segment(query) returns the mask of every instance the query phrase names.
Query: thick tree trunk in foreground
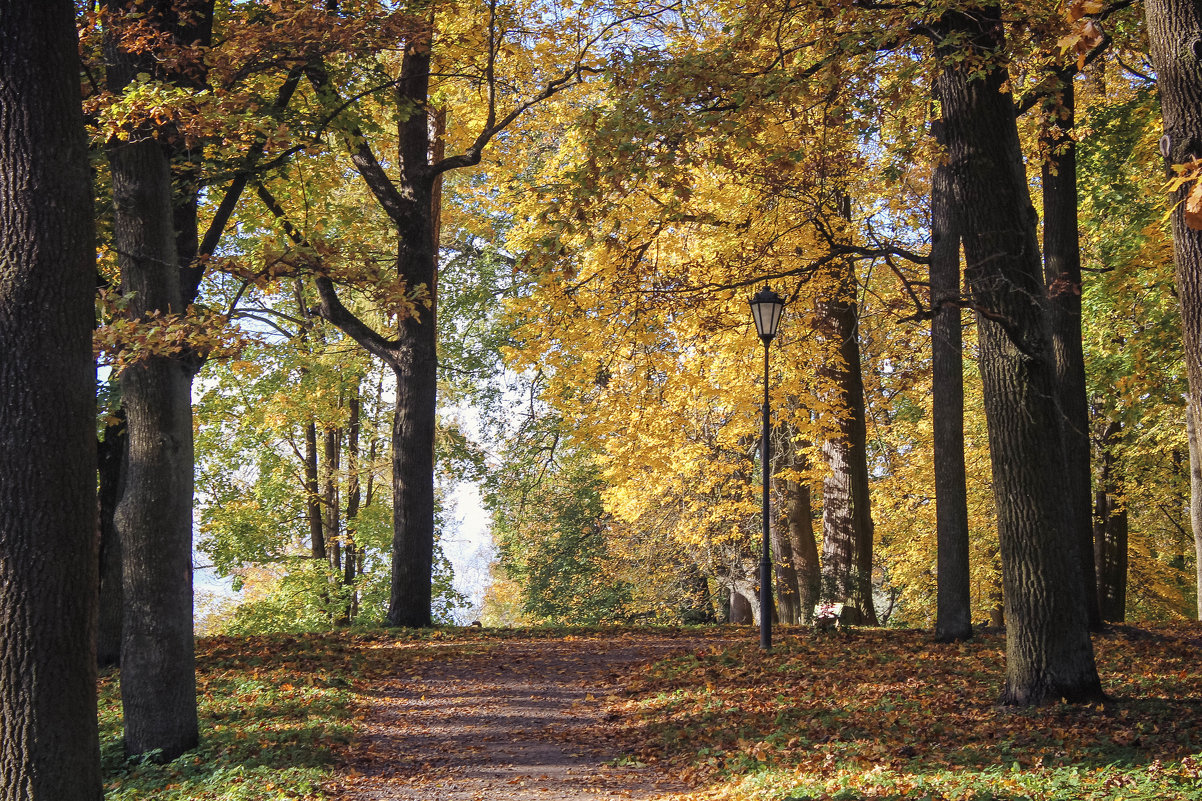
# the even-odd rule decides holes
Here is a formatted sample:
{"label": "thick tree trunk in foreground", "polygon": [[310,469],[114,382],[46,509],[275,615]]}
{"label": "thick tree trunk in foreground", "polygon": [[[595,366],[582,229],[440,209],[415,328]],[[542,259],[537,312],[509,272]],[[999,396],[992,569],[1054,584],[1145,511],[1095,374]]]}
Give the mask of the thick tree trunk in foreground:
{"label": "thick tree trunk in foreground", "polygon": [[984,77],[969,77],[981,58],[997,57],[1003,43],[1003,27],[997,6],[962,13],[948,12],[943,19],[947,31],[965,35],[960,46],[973,49],[967,61],[950,62],[937,79],[966,259],[966,277],[978,316],[980,353],[1001,551],[1007,637],[1006,679],[1000,702],[1019,705],[1103,699],[1090,639],[1078,548],[1061,500],[1064,463],[1056,398],[1056,367],[1051,342],[1034,209],[1030,202],[1010,92],[1002,90],[1008,79],[1007,70],[998,64],[985,68]]}
{"label": "thick tree trunk in foreground", "polygon": [[[1096,597],[1101,619],[1106,622],[1124,622],[1125,616],[1128,559],[1128,519],[1125,505],[1118,499],[1121,495],[1121,480],[1119,462],[1113,451],[1121,434],[1121,423],[1116,420],[1109,422],[1103,432],[1100,445],[1100,472],[1096,495],[1094,524],[1095,530],[1094,540],[1096,572]],[[1192,422],[1187,423],[1191,446],[1191,476],[1194,471],[1194,432]]]}
{"label": "thick tree trunk in foreground", "polygon": [[1056,362],[1057,396],[1065,457],[1064,494],[1070,529],[1077,544],[1090,628],[1095,630],[1100,624],[1096,590],[1091,492],[1089,417],[1081,322],[1082,279],[1080,261],[1075,143],[1072,137],[1074,102],[1072,80],[1065,83],[1057,116],[1044,131],[1041,142],[1047,152],[1042,169],[1044,213],[1044,274],[1048,289],[1052,342]]}
{"label": "thick tree trunk in foreground", "polygon": [[836,388],[835,406],[845,411],[837,422],[838,433],[823,443],[822,450],[830,471],[824,481],[823,512],[822,595],[825,600],[848,604],[843,619],[854,624],[878,625],[872,597],[871,571],[874,533],[869,498],[866,444],[866,416],[858,336],[858,309],[856,299],[854,270],[849,263],[838,277],[839,285],[832,298],[821,302],[819,312],[823,320],[824,333],[837,347],[838,361],[822,368]]}
{"label": "thick tree trunk in foreground", "polygon": [[[1146,0],[1145,9],[1148,37],[1151,44],[1151,58],[1157,74],[1164,128],[1161,148],[1168,165],[1182,164],[1202,156],[1202,8],[1190,0]],[[1183,345],[1189,389],[1189,403],[1195,422],[1202,418],[1202,231],[1187,226],[1185,199],[1193,185],[1185,185],[1170,197],[1175,259],[1176,280],[1183,326]],[[1202,482],[1191,481],[1191,516],[1199,565],[1199,617],[1202,617]]]}
{"label": "thick tree trunk in foreground", "polygon": [[[192,560],[193,435],[190,400],[191,368],[180,358],[151,355],[125,368],[120,378],[129,431],[128,470],[124,492],[115,517],[122,544],[125,605],[123,628],[121,681],[126,751],[133,755],[155,750],[167,761],[198,744],[192,621]],[[110,149],[114,203],[114,240],[122,272],[122,283],[132,320],[154,313],[176,314],[182,311],[168,160],[157,140],[116,143]]]}
{"label": "thick tree trunk in foreground", "polygon": [[[969,559],[969,540],[963,428],[963,365],[960,290],[960,232],[955,212],[950,165],[941,164],[932,177],[932,237],[930,279],[932,310],[932,384],[934,471],[936,498],[937,556],[937,609],[935,636],[940,643],[966,640],[972,637]],[[946,144],[940,121],[936,138],[942,144]]]}
{"label": "thick tree trunk in foreground", "polygon": [[95,403],[95,369],[91,346],[95,272],[90,174],[80,103],[79,65],[72,4],[59,0],[35,3],[0,0],[0,237],[0,457],[0,798],[4,801],[99,801],[102,797],[95,694],[96,666],[97,521]]}

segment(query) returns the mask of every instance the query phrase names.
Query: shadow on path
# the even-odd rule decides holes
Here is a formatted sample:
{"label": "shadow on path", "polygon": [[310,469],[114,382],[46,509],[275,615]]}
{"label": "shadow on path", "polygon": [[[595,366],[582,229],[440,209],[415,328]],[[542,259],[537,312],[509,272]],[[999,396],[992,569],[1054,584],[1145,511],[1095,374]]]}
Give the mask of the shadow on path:
{"label": "shadow on path", "polygon": [[326,791],[339,801],[558,801],[625,799],[664,801],[690,788],[652,766],[621,764],[613,733],[617,721],[603,712],[604,700],[621,690],[620,678],[640,663],[717,644],[715,636],[680,637],[650,633],[636,635],[496,640],[465,652],[450,650],[442,659],[404,668],[409,674],[361,686],[366,713],[363,736],[356,743],[338,778]]}

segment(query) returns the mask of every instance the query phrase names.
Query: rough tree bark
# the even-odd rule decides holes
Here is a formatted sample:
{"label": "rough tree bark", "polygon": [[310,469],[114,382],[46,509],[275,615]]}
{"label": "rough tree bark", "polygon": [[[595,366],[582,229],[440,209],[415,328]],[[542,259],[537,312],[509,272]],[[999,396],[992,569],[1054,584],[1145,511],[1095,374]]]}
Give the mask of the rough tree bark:
{"label": "rough tree bark", "polygon": [[847,603],[843,618],[853,624],[877,625],[877,619],[872,597],[871,571],[874,534],[869,497],[866,440],[866,415],[859,348],[856,285],[853,265],[847,264],[837,277],[838,285],[831,297],[820,302],[819,313],[825,336],[837,347],[836,358],[821,369],[836,388],[835,404],[847,412],[837,420],[837,433],[822,444],[822,452],[830,468],[823,487],[822,597],[830,601]]}
{"label": "rough tree bark", "polygon": [[[1145,0],[1145,12],[1152,62],[1156,70],[1161,101],[1164,132],[1161,142],[1161,152],[1168,166],[1185,163],[1202,156],[1202,8],[1190,0]],[[1192,186],[1186,184],[1170,197],[1177,288],[1183,325],[1183,346],[1189,390],[1189,411],[1195,421],[1202,419],[1202,231],[1187,226],[1185,198]],[[1191,481],[1191,517],[1196,543],[1196,557],[1199,564],[1199,615],[1202,619],[1202,482]]]}
{"label": "rough tree bark", "polygon": [[[932,309],[932,369],[933,437],[937,540],[937,609],[935,636],[940,643],[966,640],[972,637],[968,522],[963,423],[964,412],[960,252],[960,232],[954,205],[951,168],[944,162],[933,173],[931,195],[932,215],[930,281]],[[941,144],[946,144],[942,121],[935,124],[935,138]]]}
{"label": "rough tree bark", "polygon": [[[812,620],[814,607],[818,602],[820,595],[820,567],[813,526],[811,493],[809,486],[788,478],[780,478],[774,475],[773,481],[780,508],[780,535],[788,541],[788,551],[791,556],[796,600],[796,623],[807,623]],[[779,451],[781,468],[801,472],[809,468],[802,443],[797,443],[791,435],[783,438]]]}
{"label": "rough tree bark", "polygon": [[[787,528],[788,523],[783,514],[778,513],[774,518],[771,528],[771,544],[774,572],[775,591],[774,595],[779,621],[786,624],[799,624],[801,619],[796,569],[794,565],[795,561]],[[772,485],[780,487],[782,483],[773,478]],[[779,500],[781,496],[779,489],[776,494]],[[781,504],[778,499],[778,511]]]}
{"label": "rough tree bark", "polygon": [[[1101,619],[1106,622],[1124,622],[1125,615],[1128,557],[1128,518],[1125,504],[1121,500],[1121,480],[1119,461],[1114,452],[1122,432],[1121,422],[1111,419],[1104,427],[1099,444],[1100,452],[1098,486],[1095,497],[1094,538],[1096,573],[1096,597]],[[1187,428],[1191,444],[1191,476],[1194,470],[1194,429],[1191,421],[1187,420]]]}
{"label": "rough tree bark", "polygon": [[[129,430],[128,474],[115,519],[122,545],[124,592],[121,682],[126,750],[133,755],[158,750],[162,759],[169,761],[198,743],[192,622],[192,509],[194,461],[190,399],[192,367],[179,357],[156,355],[141,359],[122,370],[121,383]],[[132,320],[144,319],[155,313],[177,314],[182,311],[172,206],[170,163],[158,141],[145,137],[109,146],[114,202],[114,242],[122,275],[122,288]]]}
{"label": "rough tree bark", "polygon": [[1202,557],[1202,530],[1202,440],[1197,429],[1197,418],[1192,404],[1187,404],[1187,430],[1189,445],[1190,483],[1190,519],[1195,541],[1197,585],[1197,618],[1202,621]]}
{"label": "rough tree bark", "polygon": [[91,348],[96,273],[88,155],[80,103],[80,70],[72,4],[63,0],[34,3],[0,0],[0,233],[0,434],[0,798],[4,801],[99,801],[103,798],[97,728],[95,628],[97,591],[95,369]]}
{"label": "rough tree bark", "polygon": [[[124,711],[125,747],[130,754],[157,752],[157,759],[169,760],[198,743],[192,625],[192,513],[194,460],[190,386],[201,359],[187,352],[172,356],[151,356],[123,370],[121,382],[129,433],[128,471],[114,520],[121,537],[124,592],[121,687]],[[112,141],[109,148],[114,200],[114,245],[122,272],[122,291],[131,301],[127,309],[133,320],[156,314],[182,314],[194,300],[204,271],[197,222],[199,156],[169,126],[164,131],[130,130],[128,141]],[[143,71],[178,86],[203,89],[207,75],[202,59],[162,60],[153,49],[159,45],[140,33],[127,41],[123,36],[125,22],[151,27],[172,44],[207,46],[212,36],[213,0],[111,0],[102,5],[111,15],[106,33],[107,89],[118,94]]]}
{"label": "rough tree bark", "polygon": [[1045,155],[1042,167],[1044,274],[1049,299],[1052,345],[1055,358],[1057,389],[1056,402],[1059,410],[1065,459],[1064,492],[1070,528],[1078,549],[1090,628],[1097,628],[1101,621],[1097,602],[1091,498],[1091,449],[1088,405],[1081,322],[1082,278],[1078,226],[1077,176],[1074,139],[1071,134],[1074,123],[1074,92],[1071,78],[1064,82],[1059,104],[1049,101],[1048,113],[1053,118],[1042,130],[1041,145]]}
{"label": "rough tree bark", "polygon": [[999,60],[1005,31],[996,5],[945,14],[941,23],[957,44],[943,47],[940,56],[948,59],[937,80],[966,260],[965,274],[978,319],[980,358],[999,528],[1007,636],[1006,682],[999,700],[1005,704],[1022,705],[1103,699],[1089,634],[1079,552],[1061,497],[1064,460],[1056,402],[1056,371],[1036,229],[1037,220],[1029,195],[1006,70]]}

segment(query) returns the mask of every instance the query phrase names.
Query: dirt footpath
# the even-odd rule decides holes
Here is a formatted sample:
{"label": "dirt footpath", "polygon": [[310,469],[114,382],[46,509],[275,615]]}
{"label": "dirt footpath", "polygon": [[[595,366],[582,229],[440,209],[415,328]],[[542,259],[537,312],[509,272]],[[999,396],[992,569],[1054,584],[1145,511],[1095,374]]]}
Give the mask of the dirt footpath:
{"label": "dirt footpath", "polygon": [[363,726],[367,734],[356,743],[340,776],[326,791],[337,801],[558,801],[636,799],[665,801],[689,790],[682,782],[649,766],[622,764],[615,736],[621,721],[604,711],[605,699],[621,691],[621,678],[644,662],[717,644],[717,637],[675,637],[651,633],[617,638],[578,637],[492,641],[474,650],[405,669],[410,673],[371,686]]}

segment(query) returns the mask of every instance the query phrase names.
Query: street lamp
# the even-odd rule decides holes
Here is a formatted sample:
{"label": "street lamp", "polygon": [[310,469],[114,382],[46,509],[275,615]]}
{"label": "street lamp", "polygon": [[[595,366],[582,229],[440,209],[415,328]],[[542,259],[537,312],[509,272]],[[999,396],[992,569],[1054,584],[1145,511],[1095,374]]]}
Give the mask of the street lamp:
{"label": "street lamp", "polygon": [[762,496],[762,527],[763,537],[760,567],[760,647],[764,650],[771,649],[771,621],[772,615],[770,533],[770,415],[768,382],[769,346],[776,333],[785,303],[781,297],[766,286],[751,298],[749,302],[758,334],[764,344],[764,387],[762,439],[761,444],[763,485]]}

